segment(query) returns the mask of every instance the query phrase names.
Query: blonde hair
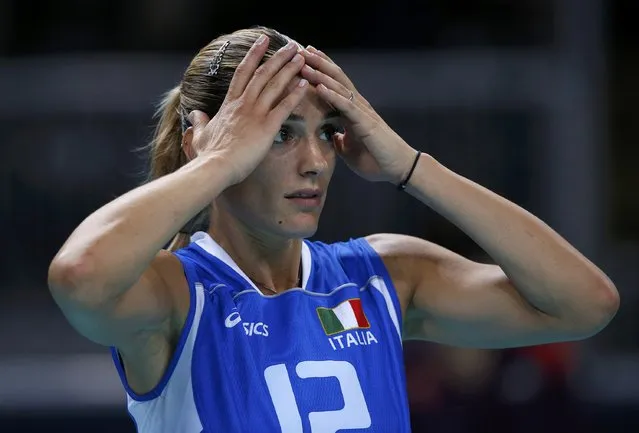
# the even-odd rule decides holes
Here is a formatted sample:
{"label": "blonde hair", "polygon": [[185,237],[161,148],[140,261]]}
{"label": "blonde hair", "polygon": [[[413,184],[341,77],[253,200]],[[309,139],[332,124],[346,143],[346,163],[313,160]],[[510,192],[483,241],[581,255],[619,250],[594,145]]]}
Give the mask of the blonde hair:
{"label": "blonde hair", "polygon": [[[187,163],[187,159],[182,149],[182,126],[186,116],[194,110],[204,111],[210,118],[216,114],[225,98],[235,70],[259,36],[263,34],[269,37],[269,48],[262,62],[269,58],[280,48],[286,45],[291,39],[273,29],[259,26],[236,31],[230,34],[221,35],[202,48],[191,61],[180,83],[164,95],[154,117],[159,119],[151,141],[148,146],[150,164],[147,182],[173,172]],[[207,229],[209,218],[209,208],[194,217],[174,238],[168,248],[173,251],[183,247],[190,243],[190,235],[196,231]],[[219,67],[213,76],[207,75],[211,66],[219,61]],[[228,42],[221,58],[217,56],[223,45]]]}

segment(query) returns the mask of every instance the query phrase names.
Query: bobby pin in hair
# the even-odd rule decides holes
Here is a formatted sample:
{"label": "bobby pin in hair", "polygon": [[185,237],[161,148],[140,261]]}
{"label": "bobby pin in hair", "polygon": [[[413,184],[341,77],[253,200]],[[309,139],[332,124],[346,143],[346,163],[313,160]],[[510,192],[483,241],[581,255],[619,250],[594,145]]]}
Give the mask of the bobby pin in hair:
{"label": "bobby pin in hair", "polygon": [[209,66],[209,70],[206,75],[209,76],[215,76],[217,73],[221,64],[223,56],[227,48],[230,43],[230,40],[227,40],[222,46],[219,50],[214,59],[210,61]]}

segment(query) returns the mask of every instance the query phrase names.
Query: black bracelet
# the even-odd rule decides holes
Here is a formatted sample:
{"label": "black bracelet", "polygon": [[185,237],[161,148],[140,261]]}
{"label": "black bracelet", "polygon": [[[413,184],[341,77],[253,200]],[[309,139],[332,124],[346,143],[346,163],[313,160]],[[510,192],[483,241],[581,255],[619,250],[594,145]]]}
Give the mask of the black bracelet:
{"label": "black bracelet", "polygon": [[405,190],[410,179],[416,167],[419,160],[420,156],[422,153],[421,151],[417,151],[417,153],[415,159],[411,168],[406,178],[401,182],[397,185],[397,189],[401,191]]}

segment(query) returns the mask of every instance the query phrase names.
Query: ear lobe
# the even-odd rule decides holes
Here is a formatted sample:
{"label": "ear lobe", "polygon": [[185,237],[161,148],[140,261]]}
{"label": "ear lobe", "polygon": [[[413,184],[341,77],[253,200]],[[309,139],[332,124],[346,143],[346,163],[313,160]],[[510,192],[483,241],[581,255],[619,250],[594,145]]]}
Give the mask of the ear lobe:
{"label": "ear lobe", "polygon": [[189,126],[183,134],[181,145],[182,150],[186,156],[188,161],[194,160],[198,153],[194,150],[192,145],[193,141],[193,127]]}

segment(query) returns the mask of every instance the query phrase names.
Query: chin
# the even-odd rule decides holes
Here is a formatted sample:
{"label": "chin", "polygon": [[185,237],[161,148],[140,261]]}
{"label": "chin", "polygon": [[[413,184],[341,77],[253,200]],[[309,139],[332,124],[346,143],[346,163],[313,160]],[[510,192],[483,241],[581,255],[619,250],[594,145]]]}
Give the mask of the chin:
{"label": "chin", "polygon": [[317,232],[318,226],[318,217],[307,214],[302,216],[302,218],[296,218],[285,222],[279,226],[279,231],[285,233],[286,237],[295,238],[308,238],[313,236]]}

